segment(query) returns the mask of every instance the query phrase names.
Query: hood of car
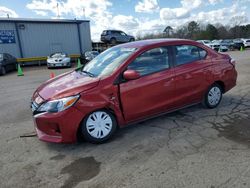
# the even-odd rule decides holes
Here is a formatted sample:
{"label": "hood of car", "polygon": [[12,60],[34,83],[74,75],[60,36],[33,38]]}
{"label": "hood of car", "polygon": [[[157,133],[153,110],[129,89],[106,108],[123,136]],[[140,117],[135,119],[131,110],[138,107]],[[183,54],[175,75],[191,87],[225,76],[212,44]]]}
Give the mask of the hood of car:
{"label": "hood of car", "polygon": [[[84,91],[88,90],[97,86],[99,82],[99,78],[90,77],[84,73],[80,71],[73,71],[58,76],[52,79],[51,79],[44,83],[37,89],[35,93],[38,93],[44,100],[57,99],[66,97],[79,94],[80,93]],[[33,97],[34,99],[34,94]]]}

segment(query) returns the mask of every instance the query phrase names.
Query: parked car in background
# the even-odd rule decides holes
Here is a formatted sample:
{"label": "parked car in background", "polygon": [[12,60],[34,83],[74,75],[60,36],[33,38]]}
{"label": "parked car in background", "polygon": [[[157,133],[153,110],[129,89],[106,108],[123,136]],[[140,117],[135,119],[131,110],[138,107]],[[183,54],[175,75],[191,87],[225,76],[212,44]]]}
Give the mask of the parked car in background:
{"label": "parked car in background", "polygon": [[241,39],[243,42],[245,48],[246,48],[250,47],[250,39]]}
{"label": "parked car in background", "polygon": [[7,53],[0,53],[0,75],[4,75],[8,72],[13,71],[11,70],[16,70],[17,66],[17,62],[16,58],[11,55]]}
{"label": "parked car in background", "polygon": [[88,51],[86,52],[80,56],[80,58],[81,64],[85,64],[93,59],[100,54],[99,53],[98,51]]}
{"label": "parked car in background", "polygon": [[197,42],[198,42],[205,45],[209,47],[211,47],[211,41],[209,40],[197,40]]}
{"label": "parked car in background", "polygon": [[213,40],[210,45],[212,49],[216,50],[214,51],[219,51],[220,47],[220,40]]}
{"label": "parked car in background", "polygon": [[48,68],[61,67],[70,67],[72,66],[71,62],[71,58],[65,53],[61,52],[58,52],[54,53],[49,56],[48,55],[47,62],[47,66]]}
{"label": "parked car in background", "polygon": [[240,39],[235,39],[233,40],[234,44],[234,48],[240,50],[242,48],[244,48],[244,44],[242,40]]}
{"label": "parked car in background", "polygon": [[125,32],[118,30],[104,30],[101,35],[101,41],[105,43],[110,43],[114,45],[114,44],[118,43],[122,43],[135,41],[135,38],[133,36],[129,35],[128,36]]}
{"label": "parked car in background", "polygon": [[44,141],[61,143],[64,142],[75,142],[79,136],[90,142],[101,143],[107,140],[114,134],[117,127],[120,127],[150,118],[195,104],[201,103],[208,108],[214,108],[218,106],[222,98],[221,96],[236,85],[237,73],[235,67],[235,62],[228,54],[221,54],[197,42],[189,40],[173,39],[155,39],[123,44],[110,48],[99,55],[87,64],[81,69],[77,69],[61,75],[42,84],[34,93],[32,97],[32,109],[34,117],[35,127],[39,139]]}
{"label": "parked car in background", "polygon": [[219,49],[219,52],[227,52],[229,50],[227,46],[225,46],[221,45]]}
{"label": "parked car in background", "polygon": [[229,50],[233,50],[234,48],[234,44],[233,40],[229,39],[223,39],[222,41],[221,39],[220,45],[223,46],[227,47]]}

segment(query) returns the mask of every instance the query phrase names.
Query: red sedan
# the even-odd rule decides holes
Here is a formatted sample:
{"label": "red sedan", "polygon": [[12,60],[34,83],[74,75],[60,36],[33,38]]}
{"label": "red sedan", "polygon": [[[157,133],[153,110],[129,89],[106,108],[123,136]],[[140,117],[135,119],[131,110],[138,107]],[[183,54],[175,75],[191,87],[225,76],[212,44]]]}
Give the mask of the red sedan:
{"label": "red sedan", "polygon": [[159,39],[157,40],[150,40],[140,41],[119,45],[106,50],[82,68],[63,74],[44,83],[35,91],[32,100],[32,109],[34,117],[35,129],[40,140],[51,142],[76,142],[79,135],[89,142],[99,143],[103,142],[110,138],[115,132],[117,126],[121,127],[169,112],[188,106],[201,103],[208,108],[215,108],[220,102],[223,94],[232,88],[236,85],[237,73],[235,69],[235,62],[229,55],[221,54],[197,42],[189,40],[167,39]]}

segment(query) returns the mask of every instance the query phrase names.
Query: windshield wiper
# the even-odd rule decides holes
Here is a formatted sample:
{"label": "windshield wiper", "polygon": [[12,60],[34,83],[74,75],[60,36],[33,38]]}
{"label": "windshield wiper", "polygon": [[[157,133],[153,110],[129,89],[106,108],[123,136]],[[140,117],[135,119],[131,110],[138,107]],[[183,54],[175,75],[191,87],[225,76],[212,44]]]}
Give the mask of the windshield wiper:
{"label": "windshield wiper", "polygon": [[82,72],[90,76],[91,77],[95,77],[95,75],[94,74],[87,71],[82,70]]}

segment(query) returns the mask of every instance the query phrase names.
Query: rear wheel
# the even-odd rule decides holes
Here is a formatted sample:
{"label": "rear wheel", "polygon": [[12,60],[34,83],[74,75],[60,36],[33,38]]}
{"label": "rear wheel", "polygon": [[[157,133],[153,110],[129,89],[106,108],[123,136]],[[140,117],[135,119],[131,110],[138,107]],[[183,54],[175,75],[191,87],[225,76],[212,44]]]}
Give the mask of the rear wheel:
{"label": "rear wheel", "polygon": [[116,39],[115,38],[111,38],[110,43],[113,45],[117,44],[116,43]]}
{"label": "rear wheel", "polygon": [[3,66],[1,69],[1,75],[5,75],[6,73],[6,68]]}
{"label": "rear wheel", "polygon": [[217,84],[213,84],[208,90],[204,98],[203,105],[208,108],[214,108],[218,106],[222,98],[222,90],[221,86]]}
{"label": "rear wheel", "polygon": [[98,111],[93,112],[86,117],[83,122],[82,121],[80,132],[81,130],[81,134],[85,140],[86,140],[93,143],[102,143],[109,139],[114,133],[116,129],[117,125],[116,119],[115,118],[111,112],[104,110],[100,110]]}
{"label": "rear wheel", "polygon": [[135,39],[133,38],[131,38],[130,41],[131,42],[135,41]]}

